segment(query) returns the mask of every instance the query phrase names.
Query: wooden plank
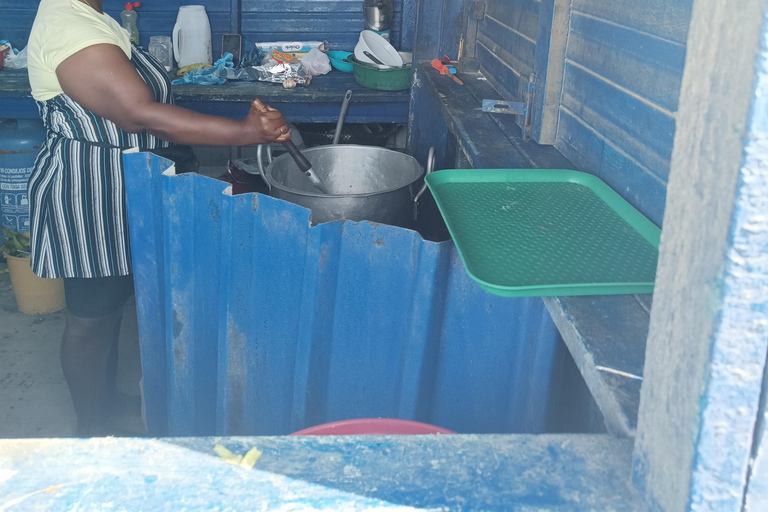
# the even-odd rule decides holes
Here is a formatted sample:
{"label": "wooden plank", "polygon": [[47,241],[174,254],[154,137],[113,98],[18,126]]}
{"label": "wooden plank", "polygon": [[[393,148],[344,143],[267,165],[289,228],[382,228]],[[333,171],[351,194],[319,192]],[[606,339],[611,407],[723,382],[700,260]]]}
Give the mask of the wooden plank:
{"label": "wooden plank", "polygon": [[562,336],[603,416],[607,431],[614,436],[631,437],[635,436],[649,321],[649,315],[633,295],[607,297],[560,297],[544,298],[544,302]]}
{"label": "wooden plank", "polygon": [[504,92],[507,100],[521,99],[529,75],[534,69],[539,10],[541,4],[532,0],[525,0],[511,5],[507,2],[492,1],[486,3],[485,17],[479,23],[476,38],[476,55],[483,73],[489,78],[497,89]]}
{"label": "wooden plank", "polygon": [[[336,122],[345,91],[352,88],[354,94],[348,116],[349,122],[385,122],[408,123],[409,91],[386,92],[367,89],[357,84],[351,74],[333,72],[314,80],[311,86],[287,90],[276,84],[257,82],[253,83],[235,82],[219,86],[209,86],[203,87],[191,85],[174,86],[173,90],[177,105],[204,113],[235,118],[244,117],[253,98],[257,97],[281,110],[288,119],[297,122]],[[19,118],[38,118],[37,107],[31,98],[29,82],[25,71],[4,70],[0,75],[0,117]]]}
{"label": "wooden plank", "polygon": [[690,20],[691,6],[694,0],[648,0],[641,2],[633,0],[573,0],[572,7],[574,11],[587,13],[614,23],[651,34],[680,43],[685,43]]}
{"label": "wooden plank", "polygon": [[532,138],[541,144],[554,144],[557,136],[560,101],[562,87],[565,56],[569,32],[570,0],[542,0],[539,21],[539,35],[536,46],[534,71],[536,75],[536,86],[532,119]]}
{"label": "wooden plank", "polygon": [[617,84],[670,112],[677,110],[683,68],[685,61],[685,45],[662,39],[578,13],[572,15],[568,46],[568,59]]}
{"label": "wooden plank", "polygon": [[[328,40],[331,48],[352,51],[358,40],[359,34],[365,27],[361,2],[357,0],[328,1],[324,0],[293,0],[278,2],[269,2],[261,0],[243,0],[241,25],[243,36],[249,46],[257,42],[284,40]],[[405,23],[403,16],[404,0],[395,0],[395,14],[392,27],[391,42],[399,49],[411,49],[413,44],[413,27],[415,23],[412,16]],[[409,1],[410,17],[415,6]],[[407,38],[403,38],[403,32],[407,32]]]}
{"label": "wooden plank", "polygon": [[486,19],[491,18],[498,24],[502,24],[510,30],[517,32],[523,36],[531,39],[536,40],[538,36],[540,1],[534,0],[518,0],[511,2],[504,0],[490,0],[486,2]]}
{"label": "wooden plank", "polygon": [[[283,0],[279,2],[275,2],[263,0],[242,0],[242,5],[241,9],[243,13],[252,13],[256,12],[267,13],[276,13],[280,12],[284,13],[337,12],[353,13],[360,14],[361,20],[363,15],[362,8],[362,2],[358,0]],[[402,11],[404,0],[394,0],[394,7],[396,12]]]}
{"label": "wooden plank", "polygon": [[418,14],[418,0],[403,0],[402,17],[400,30],[401,34],[400,39],[400,46],[403,51],[412,51],[414,47],[416,24],[415,20]]}
{"label": "wooden plank", "polygon": [[520,74],[527,75],[533,70],[535,49],[536,45],[535,41],[524,37],[518,33],[510,31],[493,19],[487,16],[480,24],[478,35],[478,40],[497,57],[514,69]]}
{"label": "wooden plank", "polygon": [[[638,500],[627,483],[632,443],[605,435],[487,436],[302,437],[214,438],[178,439],[0,440],[0,504],[1,508],[59,511],[71,509],[73,502],[86,511],[101,508],[104,503],[118,503],[126,510],[194,510],[208,508],[219,510],[398,510],[507,511],[511,510],[640,511]],[[255,446],[264,453],[251,472],[225,463],[212,452],[216,442],[241,455]]]}
{"label": "wooden plank", "polygon": [[669,113],[656,108],[650,104],[570,61],[566,61],[566,68],[563,86],[562,107],[606,138],[618,146],[640,165],[646,168],[662,179],[667,178],[675,128],[675,118]]}
{"label": "wooden plank", "polygon": [[446,54],[452,59],[458,58],[459,47],[463,24],[464,0],[445,0],[442,6],[443,12],[441,17],[440,40],[439,53],[434,57],[441,57]]}
{"label": "wooden plank", "polygon": [[478,60],[480,64],[480,71],[485,78],[490,82],[496,90],[500,92],[505,101],[520,101],[520,90],[527,81],[528,75],[523,74],[511,67],[507,63],[488,48],[478,38],[477,50]]}
{"label": "wooden plank", "polygon": [[768,73],[766,48],[768,4],[765,0],[741,0],[738,5],[718,0],[698,0],[694,2],[682,88],[656,288],[652,312],[634,460],[634,483],[650,510],[688,510],[737,511],[742,509],[768,350],[768,164],[768,103]]}
{"label": "wooden plank", "polygon": [[[179,7],[189,3],[184,0],[169,0],[163,2],[145,3],[138,11],[137,27],[140,33],[140,43],[146,48],[152,35],[171,35]],[[28,7],[30,3],[17,0],[0,0],[0,9],[3,13],[0,17],[0,37],[9,38],[12,43],[20,47],[26,46],[31,28],[36,15],[38,2],[34,2],[34,7]],[[212,28],[212,39],[214,56],[220,55],[221,37],[224,33],[231,33],[232,29],[237,27],[237,13],[232,14],[232,0],[201,0],[195,3],[205,6]],[[120,22],[121,5],[110,8],[108,4],[105,12]]]}
{"label": "wooden plank", "polygon": [[3,15],[0,15],[0,38],[9,40],[15,47],[20,49],[25,47],[28,41],[29,33],[36,15],[37,8],[22,8],[21,2],[4,2],[10,4],[6,6],[0,1],[0,11]]}
{"label": "wooden plank", "polygon": [[666,197],[666,183],[655,176],[624,152],[619,145],[608,140],[602,135],[571,114],[566,110],[562,110],[559,122],[559,131],[556,147],[582,171],[593,173],[601,178],[631,204],[658,226],[662,226]]}
{"label": "wooden plank", "polygon": [[458,47],[462,32],[463,22],[462,16],[463,10],[463,0],[421,0],[419,3],[414,45],[414,60],[442,57],[443,54],[447,54],[454,59],[458,54]]}
{"label": "wooden plank", "polygon": [[[364,28],[363,13],[330,12],[284,13],[263,12],[261,13],[243,13],[241,22],[244,45],[251,47],[254,43],[272,41],[284,41],[305,40],[329,41],[331,48],[352,51],[359,40],[360,33]],[[402,13],[395,13],[394,28],[391,35],[393,45],[400,48],[401,33],[399,28],[402,23]]]}

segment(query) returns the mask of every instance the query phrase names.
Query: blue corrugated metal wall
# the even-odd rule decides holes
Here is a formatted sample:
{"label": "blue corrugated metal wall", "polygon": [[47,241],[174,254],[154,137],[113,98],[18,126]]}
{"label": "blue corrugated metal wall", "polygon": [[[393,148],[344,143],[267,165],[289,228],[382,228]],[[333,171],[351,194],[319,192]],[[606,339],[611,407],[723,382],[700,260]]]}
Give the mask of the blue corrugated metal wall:
{"label": "blue corrugated metal wall", "polygon": [[451,242],[424,242],[416,232],[388,226],[347,222],[310,227],[308,210],[265,196],[224,194],[225,184],[199,176],[160,176],[166,161],[143,153],[126,155],[126,175],[148,419],[154,435],[255,434],[284,434],[324,422],[359,417],[380,416],[419,420],[463,432],[542,432],[551,404],[553,363],[559,336],[540,299],[504,299],[487,294],[467,276]]}

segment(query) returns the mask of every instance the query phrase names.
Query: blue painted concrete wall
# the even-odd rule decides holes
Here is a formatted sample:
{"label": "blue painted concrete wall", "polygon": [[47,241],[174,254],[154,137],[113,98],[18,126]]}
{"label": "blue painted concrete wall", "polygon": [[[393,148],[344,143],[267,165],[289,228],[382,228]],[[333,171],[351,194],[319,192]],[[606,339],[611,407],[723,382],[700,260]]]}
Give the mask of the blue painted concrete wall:
{"label": "blue painted concrete wall", "polygon": [[582,170],[597,174],[659,226],[662,222],[681,80],[685,60],[687,36],[692,0],[655,0],[643,2],[632,0],[573,0],[556,147]]}
{"label": "blue painted concrete wall", "polygon": [[[242,33],[244,48],[251,49],[256,42],[283,40],[328,40],[334,49],[353,49],[364,26],[361,0],[295,0],[277,1],[255,0],[164,0],[144,2],[139,10],[138,27],[142,44],[147,47],[150,35],[172,35],[172,31],[180,5],[196,4],[205,6],[211,23],[214,56],[220,55],[222,35],[226,33]],[[40,0],[0,0],[0,38],[7,39],[20,48],[27,44],[28,37]],[[416,0],[395,0],[395,16],[392,41],[398,49],[412,50],[415,27]],[[115,0],[105,0],[104,10],[119,21],[124,2]]]}
{"label": "blue painted concrete wall", "polygon": [[148,419],[153,435],[284,434],[326,422],[361,417],[390,417],[420,420],[461,432],[492,433],[545,431],[557,384],[556,355],[562,344],[556,329],[540,298],[506,299],[488,294],[468,277],[452,243],[424,242],[416,231],[367,223],[340,222],[310,227],[308,210],[265,196],[223,194],[226,184],[199,176],[160,176],[167,161],[143,153],[126,155],[126,179]]}

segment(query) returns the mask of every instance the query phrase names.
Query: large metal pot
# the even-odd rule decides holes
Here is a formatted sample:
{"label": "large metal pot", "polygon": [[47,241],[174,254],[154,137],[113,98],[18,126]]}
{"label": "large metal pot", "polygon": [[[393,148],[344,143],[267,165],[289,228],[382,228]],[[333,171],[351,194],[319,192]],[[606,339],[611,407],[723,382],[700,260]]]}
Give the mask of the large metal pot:
{"label": "large metal pot", "polygon": [[[312,224],[318,224],[344,219],[358,221],[364,220],[410,228],[415,220],[417,201],[427,188],[425,184],[418,193],[416,184],[423,175],[423,169],[413,157],[399,152],[378,147],[347,145],[333,145],[311,148],[303,152],[330,193],[325,194],[316,189],[298,168],[289,154],[285,154],[272,160],[270,146],[259,146],[257,159],[259,171],[270,189],[270,195],[308,208],[312,211]],[[430,173],[434,166],[434,150],[430,150],[428,168]],[[265,151],[270,163],[264,170],[263,163]]]}

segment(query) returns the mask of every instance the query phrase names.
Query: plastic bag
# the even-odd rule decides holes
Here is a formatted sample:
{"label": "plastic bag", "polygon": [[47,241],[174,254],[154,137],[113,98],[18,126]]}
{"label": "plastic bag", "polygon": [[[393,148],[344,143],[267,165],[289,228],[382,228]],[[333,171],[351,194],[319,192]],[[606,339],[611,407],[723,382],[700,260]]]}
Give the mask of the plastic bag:
{"label": "plastic bag", "polygon": [[211,85],[221,85],[227,82],[227,80],[237,80],[240,72],[234,69],[233,56],[230,52],[226,52],[223,57],[215,62],[213,66],[208,66],[187,72],[179,79],[172,81],[173,85],[191,84],[204,86]]}
{"label": "plastic bag", "polygon": [[8,69],[22,69],[27,68],[27,49],[25,48],[20,51],[14,48],[8,40],[0,40],[0,45],[7,45],[9,48],[5,54],[4,67]]}
{"label": "plastic bag", "polygon": [[313,76],[324,75],[331,71],[331,67],[330,60],[326,54],[315,48],[308,52],[301,60],[302,67],[309,76]]}
{"label": "plastic bag", "polygon": [[247,67],[242,70],[243,75],[240,79],[249,79],[253,81],[263,81],[275,83],[283,83],[290,78],[297,84],[308,84],[310,78],[304,70],[300,61],[294,59],[290,56],[286,56],[285,61],[275,59],[270,52],[262,61],[261,66],[253,66]]}

